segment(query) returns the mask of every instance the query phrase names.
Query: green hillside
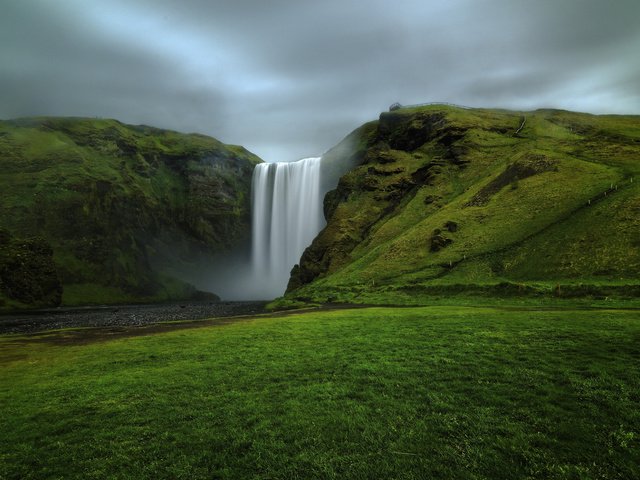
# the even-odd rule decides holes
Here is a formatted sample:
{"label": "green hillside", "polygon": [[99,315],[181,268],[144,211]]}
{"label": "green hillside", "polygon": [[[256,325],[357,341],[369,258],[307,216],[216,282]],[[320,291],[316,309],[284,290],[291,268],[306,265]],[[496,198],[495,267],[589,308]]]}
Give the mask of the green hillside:
{"label": "green hillside", "polygon": [[[193,134],[189,135],[143,126],[129,126],[114,120],[73,118],[33,118],[0,122],[0,230],[5,231],[0,237],[0,309],[57,304],[50,291],[24,299],[8,286],[9,276],[17,269],[18,250],[34,240],[52,257],[59,283],[52,291],[62,289],[62,304],[111,303],[137,301],[151,301],[190,297],[197,293],[194,288],[166,274],[171,268],[187,267],[201,256],[223,251],[247,239],[250,229],[250,182],[252,169],[259,159],[241,147],[226,145],[212,138]],[[25,262],[20,265],[35,286],[42,277]]]}
{"label": "green hillside", "polygon": [[411,303],[430,295],[457,292],[574,295],[603,295],[640,296],[640,116],[598,116],[554,110],[527,112],[459,108],[440,104],[385,112],[378,119],[358,129],[328,155],[331,164],[358,164],[340,179],[338,186],[324,198],[328,223],[293,270],[287,297],[300,300]]}

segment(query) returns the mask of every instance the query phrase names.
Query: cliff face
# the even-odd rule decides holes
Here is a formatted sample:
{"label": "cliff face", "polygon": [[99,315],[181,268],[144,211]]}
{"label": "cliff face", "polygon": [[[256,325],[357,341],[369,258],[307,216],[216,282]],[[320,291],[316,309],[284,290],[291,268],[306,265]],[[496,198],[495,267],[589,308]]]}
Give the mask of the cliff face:
{"label": "cliff face", "polygon": [[260,159],[241,147],[225,145],[215,139],[200,135],[188,135],[142,126],[129,126],[116,121],[75,118],[36,118],[0,122],[0,227],[18,238],[39,237],[52,251],[57,274],[64,287],[63,303],[70,304],[160,300],[187,297],[195,293],[194,288],[162,273],[165,268],[178,268],[201,257],[229,249],[246,240],[250,233],[250,185],[252,169]]}
{"label": "cliff face", "polygon": [[513,112],[494,110],[466,109],[437,105],[384,112],[378,120],[356,131],[333,160],[337,164],[358,164],[339,179],[338,187],[325,196],[325,213],[328,223],[292,271],[287,297],[323,301],[368,301],[397,302],[427,292],[500,288],[551,288],[556,285],[589,285],[595,289],[637,292],[640,273],[640,190],[634,178],[640,173],[640,117],[598,116],[560,111]]}
{"label": "cliff face", "polygon": [[49,244],[41,238],[19,239],[14,237],[7,232],[0,230],[0,309],[8,309],[27,305],[35,307],[55,306],[60,304],[62,292],[62,286],[59,280]]}

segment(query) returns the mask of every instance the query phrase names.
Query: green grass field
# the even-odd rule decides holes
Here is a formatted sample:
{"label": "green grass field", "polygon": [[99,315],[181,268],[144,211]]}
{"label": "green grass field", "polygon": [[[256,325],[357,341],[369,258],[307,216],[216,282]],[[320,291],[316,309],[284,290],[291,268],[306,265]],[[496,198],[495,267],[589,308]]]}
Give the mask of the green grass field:
{"label": "green grass field", "polygon": [[58,478],[241,479],[343,478],[578,479],[640,479],[640,311],[433,306],[412,308],[364,308],[246,319],[227,325],[175,330],[159,334],[86,340],[75,331],[0,338],[0,479]]}

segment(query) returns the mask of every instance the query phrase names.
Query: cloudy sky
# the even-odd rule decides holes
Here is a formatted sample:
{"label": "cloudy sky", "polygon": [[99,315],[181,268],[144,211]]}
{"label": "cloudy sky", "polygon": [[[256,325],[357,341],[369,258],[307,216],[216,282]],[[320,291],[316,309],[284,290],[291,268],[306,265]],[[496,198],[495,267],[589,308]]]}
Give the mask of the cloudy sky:
{"label": "cloudy sky", "polygon": [[268,161],[288,161],[321,154],[362,123],[375,118],[393,102],[407,104],[442,101],[472,106],[491,106],[524,109],[553,107],[598,113],[640,113],[640,0],[179,0],[2,0],[0,16],[0,118],[39,115],[94,116],[212,135],[227,143],[242,144]]}

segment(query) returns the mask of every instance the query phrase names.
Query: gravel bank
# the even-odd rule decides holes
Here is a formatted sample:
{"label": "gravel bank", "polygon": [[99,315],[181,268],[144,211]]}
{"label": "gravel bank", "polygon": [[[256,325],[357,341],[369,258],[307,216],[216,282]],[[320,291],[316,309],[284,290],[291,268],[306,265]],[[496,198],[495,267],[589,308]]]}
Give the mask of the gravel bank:
{"label": "gravel bank", "polygon": [[65,328],[84,327],[144,326],[162,322],[184,320],[195,320],[209,318],[256,314],[264,312],[265,302],[248,302],[190,303],[168,304],[135,305],[71,308],[47,310],[0,316],[0,334],[15,333],[31,333]]}

